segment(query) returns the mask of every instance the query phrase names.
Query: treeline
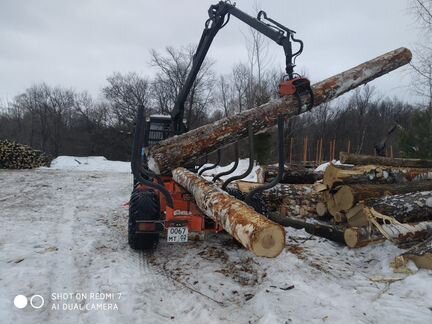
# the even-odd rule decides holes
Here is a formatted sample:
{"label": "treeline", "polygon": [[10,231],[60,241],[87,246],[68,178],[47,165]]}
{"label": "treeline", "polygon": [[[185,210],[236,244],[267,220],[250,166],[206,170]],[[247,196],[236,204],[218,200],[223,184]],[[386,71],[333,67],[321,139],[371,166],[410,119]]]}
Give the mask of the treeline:
{"label": "treeline", "polygon": [[[135,114],[139,106],[144,107],[146,116],[154,113],[169,114],[184,83],[191,65],[194,47],[179,49],[167,48],[165,53],[152,51],[151,65],[157,70],[153,78],[147,78],[133,72],[125,74],[115,73],[108,77],[100,95],[96,99],[86,92],[40,84],[32,86],[1,107],[0,118],[0,139],[8,139],[32,146],[53,156],[64,155],[102,155],[113,160],[129,160]],[[389,129],[397,124],[397,129],[390,135],[386,144],[392,147],[395,156],[403,155],[412,156],[420,152],[432,151],[424,137],[428,134],[411,134],[413,129],[419,129],[418,124],[424,122],[424,118],[419,117],[419,108],[394,99],[385,98],[372,87],[367,86],[354,92],[348,97],[333,104],[326,104],[290,121],[286,138],[294,138],[292,155],[298,160],[302,160],[304,151],[304,138],[308,138],[307,160],[315,160],[319,141],[323,142],[323,158],[329,158],[329,144],[331,140],[336,146],[335,151],[345,150],[349,144],[351,152],[373,154],[374,145],[384,140]],[[217,75],[211,60],[205,62],[193,86],[185,106],[185,119],[191,129],[207,123],[251,108],[266,102],[277,96],[277,88],[283,74],[278,71],[263,69],[258,54],[249,58],[249,62],[237,64],[227,75]]]}

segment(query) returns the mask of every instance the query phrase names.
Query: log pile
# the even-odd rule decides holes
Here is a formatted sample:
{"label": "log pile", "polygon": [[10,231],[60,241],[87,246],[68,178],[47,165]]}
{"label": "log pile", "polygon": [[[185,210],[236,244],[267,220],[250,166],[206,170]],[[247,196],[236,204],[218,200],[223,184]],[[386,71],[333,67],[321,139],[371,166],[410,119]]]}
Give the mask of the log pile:
{"label": "log pile", "polygon": [[362,247],[374,242],[380,242],[387,239],[399,245],[421,241],[432,235],[432,175],[431,171],[432,161],[426,160],[404,159],[397,159],[341,153],[340,160],[350,165],[338,165],[330,164],[325,171],[322,181],[313,186],[320,195],[320,201],[316,206],[316,213],[321,216],[326,214],[330,215],[332,223],[345,226],[345,243],[350,247]]}
{"label": "log pile", "polygon": [[31,147],[17,143],[12,141],[4,140],[0,140],[0,169],[30,169],[39,167],[44,166],[49,166],[51,159],[47,155],[40,151],[32,149]]}

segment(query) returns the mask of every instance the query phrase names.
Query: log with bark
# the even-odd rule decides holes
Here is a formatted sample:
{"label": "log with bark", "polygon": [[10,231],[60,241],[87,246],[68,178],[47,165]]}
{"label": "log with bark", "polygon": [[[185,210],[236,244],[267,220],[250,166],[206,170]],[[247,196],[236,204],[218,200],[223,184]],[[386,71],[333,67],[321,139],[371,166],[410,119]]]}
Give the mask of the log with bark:
{"label": "log with bark", "polygon": [[[264,191],[261,194],[266,206],[269,211],[279,211],[282,215],[301,216],[316,214],[316,205],[318,202],[320,197],[319,193],[315,192],[311,184],[279,184],[274,187]],[[236,184],[239,190],[244,193],[248,193],[255,188],[261,186],[262,184],[241,181],[237,181]]]}
{"label": "log with bark", "polygon": [[425,221],[432,221],[432,191],[424,191],[420,192],[414,192],[405,194],[389,196],[379,198],[369,199],[357,205],[346,213],[349,226],[363,226],[368,224],[368,219],[366,210],[364,209],[369,207],[382,214],[390,216],[402,223],[418,222]]}
{"label": "log with bark", "polygon": [[374,227],[373,226],[365,227],[352,227],[345,230],[344,235],[345,243],[352,248],[357,248],[366,246],[372,243],[379,243],[389,238],[394,244],[404,244],[417,242],[421,242],[432,235],[432,222],[418,222],[420,223],[392,224],[385,224],[381,225],[384,234]]}
{"label": "log with bark", "polygon": [[[299,167],[285,166],[283,176],[279,183],[294,184],[312,184],[319,180],[321,180],[323,176],[323,172],[315,172],[314,169],[309,168]],[[256,170],[257,176],[257,182],[262,183],[271,182],[278,174],[278,167],[273,165],[266,166],[262,166]]]}
{"label": "log with bark", "polygon": [[172,171],[174,181],[193,194],[196,204],[203,213],[219,224],[231,235],[245,247],[254,253],[258,256],[271,257],[275,257],[280,254],[285,245],[285,231],[283,227],[269,220],[246,204],[223,191],[214,184],[189,171],[184,168],[178,168]]}
{"label": "log with bark", "polygon": [[278,213],[270,213],[269,218],[275,222],[286,227],[292,227],[298,229],[305,229],[306,232],[310,234],[326,238],[335,242],[345,244],[344,235],[344,228],[340,226],[327,224],[322,222],[319,222],[313,219],[307,218],[303,219],[299,219],[292,217],[284,216]]}
{"label": "log with bark", "polygon": [[[246,110],[239,114],[222,119],[212,124],[203,126],[181,135],[164,140],[146,149],[146,154],[149,168],[158,174],[170,174],[171,170],[184,165],[188,162],[194,162],[202,156],[248,136],[248,125],[251,125],[254,133],[265,131],[277,124],[278,117],[283,116],[287,118],[307,111],[310,98],[306,93],[301,99],[303,106],[299,108],[299,99],[293,96],[289,96],[274,100],[253,109]],[[314,107],[338,97],[347,92],[361,85],[365,84],[410,62],[412,55],[407,48],[399,48],[325,80],[317,83],[312,86],[314,97]]]}
{"label": "log with bark", "polygon": [[386,184],[408,182],[420,175],[424,175],[424,178],[428,178],[430,169],[420,169],[397,167],[370,165],[360,166],[334,165],[332,162],[325,170],[323,178],[323,183],[330,189],[337,185],[346,184]]}
{"label": "log with bark", "polygon": [[432,160],[420,159],[413,159],[395,158],[383,157],[379,156],[361,155],[343,152],[340,152],[340,162],[342,163],[360,165],[379,165],[399,167],[414,168],[432,168]]}
{"label": "log with bark", "polygon": [[347,212],[359,202],[368,199],[413,192],[424,191],[432,191],[432,180],[423,180],[421,181],[393,184],[366,184],[342,185],[333,196],[335,204],[335,210],[341,212]]}
{"label": "log with bark", "polygon": [[405,264],[410,260],[414,262],[418,268],[431,269],[432,271],[432,236],[428,238],[428,239],[405,252],[400,256]]}

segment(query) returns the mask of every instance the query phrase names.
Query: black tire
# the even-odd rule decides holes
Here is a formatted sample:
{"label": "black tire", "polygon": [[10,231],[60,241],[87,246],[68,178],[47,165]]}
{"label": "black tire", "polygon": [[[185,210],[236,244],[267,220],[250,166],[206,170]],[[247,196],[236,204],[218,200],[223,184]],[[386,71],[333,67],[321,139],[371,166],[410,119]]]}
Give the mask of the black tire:
{"label": "black tire", "polygon": [[159,198],[153,190],[146,191],[137,189],[134,189],[131,196],[129,209],[128,232],[128,242],[131,248],[137,250],[147,250],[155,248],[159,240],[159,233],[136,233],[136,220],[161,220],[161,215]]}
{"label": "black tire", "polygon": [[[261,194],[255,194],[252,198],[249,205],[253,208],[259,213],[265,215],[266,215],[268,211],[267,210],[266,204]],[[227,193],[228,193],[239,200],[244,201],[247,195],[240,191],[240,190],[233,188],[227,188]]]}

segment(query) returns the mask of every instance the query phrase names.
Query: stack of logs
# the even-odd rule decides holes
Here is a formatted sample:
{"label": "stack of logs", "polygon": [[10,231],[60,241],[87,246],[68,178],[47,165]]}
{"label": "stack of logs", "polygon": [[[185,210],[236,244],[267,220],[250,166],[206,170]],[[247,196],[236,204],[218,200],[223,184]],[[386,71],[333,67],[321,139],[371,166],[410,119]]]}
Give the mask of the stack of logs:
{"label": "stack of logs", "polygon": [[0,140],[0,169],[29,169],[38,167],[43,166],[49,166],[50,162],[50,158],[42,152],[37,150],[33,150],[30,146],[19,144],[15,142],[6,140]]}
{"label": "stack of logs", "polygon": [[[310,165],[305,162],[300,164],[295,164],[285,165],[283,176],[278,185],[262,193],[268,211],[273,212],[278,212],[283,216],[294,215],[304,217],[316,213],[316,206],[320,199],[320,194],[315,191],[313,184],[323,178],[323,173],[314,171],[316,165]],[[238,182],[237,185],[242,192],[248,192],[255,187],[265,183],[271,182],[278,174],[278,167],[275,165],[263,166],[257,169],[257,184],[253,184],[246,182]]]}
{"label": "stack of logs", "polygon": [[[330,219],[330,223],[344,229],[344,240],[347,245],[352,248],[362,247],[375,242],[381,242],[387,239],[400,246],[404,246],[425,241],[432,236],[432,161],[415,159],[397,159],[341,153],[340,158],[341,165],[330,164],[326,169],[322,180],[314,185],[315,191],[320,194],[320,200],[316,206],[316,213],[320,219]],[[416,251],[422,249],[416,246]]]}
{"label": "stack of logs", "polygon": [[[353,248],[363,247],[369,244],[389,240],[403,248],[419,243],[419,245],[405,253],[400,257],[413,259],[421,267],[432,268],[432,250],[431,246],[432,228],[432,161],[413,159],[397,159],[341,153],[340,159],[342,163],[338,165],[330,163],[324,172],[317,172],[308,165],[286,165],[281,183],[262,193],[268,212],[268,217],[281,225],[302,228],[312,234],[325,237]],[[271,181],[277,174],[277,166],[261,166],[257,172],[258,184],[240,181],[235,184],[245,194],[263,183]]]}

